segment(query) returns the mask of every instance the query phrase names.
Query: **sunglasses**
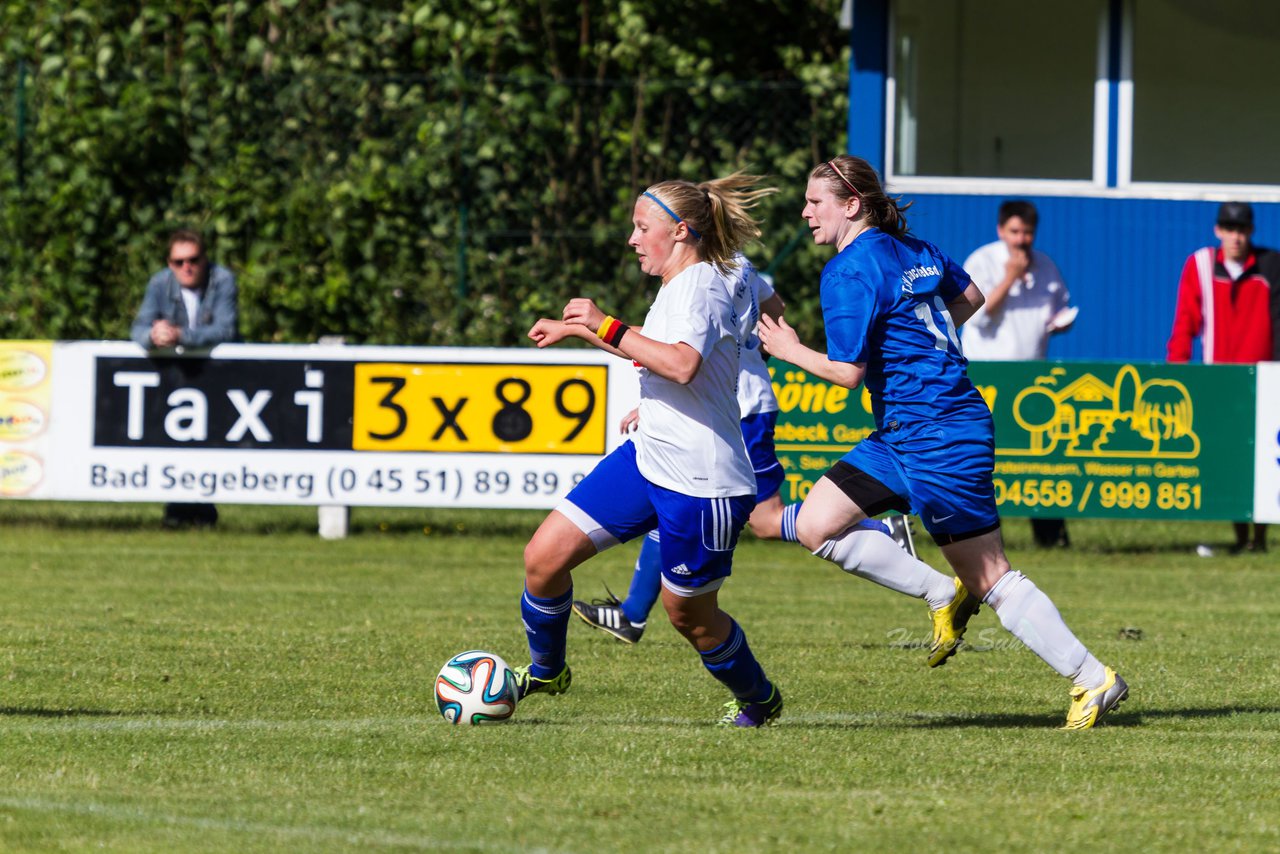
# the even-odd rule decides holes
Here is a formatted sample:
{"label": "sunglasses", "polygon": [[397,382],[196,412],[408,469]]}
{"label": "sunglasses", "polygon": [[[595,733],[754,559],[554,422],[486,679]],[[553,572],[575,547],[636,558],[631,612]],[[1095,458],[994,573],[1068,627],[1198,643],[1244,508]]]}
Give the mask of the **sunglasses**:
{"label": "sunglasses", "polygon": [[187,266],[196,267],[203,261],[200,255],[183,258],[171,258],[168,263],[175,268],[181,268]]}

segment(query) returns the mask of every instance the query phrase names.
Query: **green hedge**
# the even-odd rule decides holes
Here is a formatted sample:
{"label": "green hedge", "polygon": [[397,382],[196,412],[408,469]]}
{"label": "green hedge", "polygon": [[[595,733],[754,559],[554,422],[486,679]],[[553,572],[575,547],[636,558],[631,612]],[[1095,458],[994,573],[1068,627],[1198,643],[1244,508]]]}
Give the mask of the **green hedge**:
{"label": "green hedge", "polygon": [[648,183],[669,177],[700,179],[744,167],[771,174],[784,190],[765,208],[765,237],[752,252],[762,267],[778,261],[777,280],[802,328],[815,332],[817,276],[826,255],[796,236],[805,174],[815,160],[842,149],[846,108],[846,33],[837,28],[839,0],[633,3],[628,0],[446,0],[439,2],[112,2],[103,0],[49,0],[3,5],[0,82],[6,103],[0,133],[0,338],[124,338],[147,278],[163,261],[165,235],[179,225],[204,229],[214,258],[240,277],[245,341],[309,342],[324,334],[342,334],[355,343],[504,346],[519,343],[532,320],[577,294],[595,297],[616,313],[638,319],[653,292],[626,245],[632,200]]}

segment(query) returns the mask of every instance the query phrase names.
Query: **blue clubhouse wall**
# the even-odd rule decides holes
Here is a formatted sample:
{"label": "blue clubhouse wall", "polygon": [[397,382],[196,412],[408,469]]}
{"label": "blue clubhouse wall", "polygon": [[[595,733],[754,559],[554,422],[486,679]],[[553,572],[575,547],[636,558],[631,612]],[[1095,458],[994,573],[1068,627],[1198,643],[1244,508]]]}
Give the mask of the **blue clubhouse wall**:
{"label": "blue clubhouse wall", "polygon": [[[1080,313],[1073,329],[1052,339],[1049,357],[1055,359],[1110,360],[1163,360],[1174,313],[1178,279],[1186,257],[1201,246],[1217,244],[1212,231],[1219,202],[1067,197],[1019,196],[1035,203],[1041,216],[1035,245],[1058,263]],[[996,239],[996,213],[1003,196],[908,194],[902,200],[914,202],[907,215],[913,233],[938,245],[961,264],[973,248]],[[1255,244],[1280,248],[1280,204],[1253,204],[1256,216]]]}

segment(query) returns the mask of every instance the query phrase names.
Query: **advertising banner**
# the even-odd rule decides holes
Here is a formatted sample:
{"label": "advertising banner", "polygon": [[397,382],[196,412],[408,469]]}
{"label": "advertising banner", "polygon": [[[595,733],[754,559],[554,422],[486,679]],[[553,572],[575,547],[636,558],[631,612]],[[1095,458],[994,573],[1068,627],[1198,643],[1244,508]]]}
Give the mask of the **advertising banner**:
{"label": "advertising banner", "polygon": [[1257,410],[1254,482],[1254,521],[1266,523],[1280,523],[1280,362],[1268,362],[1257,365]]}
{"label": "advertising banner", "polygon": [[[14,342],[0,342],[0,498],[329,505],[550,508],[623,439],[618,424],[638,401],[638,380],[632,364],[595,350],[479,349],[352,346],[222,345],[204,357],[152,356],[130,342]],[[1230,519],[1280,522],[1280,365],[1220,366],[1125,363],[1008,362],[971,364],[970,375],[993,413],[996,441],[994,485],[1001,514],[1016,516]],[[775,445],[787,476],[780,494],[787,503],[802,500],[815,480],[874,428],[868,392],[835,387],[776,360],[771,366],[780,409]]]}
{"label": "advertising banner", "polygon": [[222,345],[209,358],[151,357],[133,344],[110,342],[57,343],[53,360],[55,397],[51,440],[60,452],[46,463],[60,498],[85,500],[393,506],[552,507],[610,450],[622,441],[617,425],[638,399],[637,375],[631,364],[594,350],[519,350],[266,345]]}
{"label": "advertising banner", "polygon": [[[1253,511],[1256,366],[1132,363],[974,362],[968,372],[993,413],[996,442],[994,489],[1001,514],[1008,516],[1249,519]],[[781,412],[775,442],[788,477],[783,489],[784,501],[801,500],[811,486],[850,446],[874,430],[869,395],[862,389],[852,393],[811,378],[790,364],[775,362],[772,369]]]}
{"label": "advertising banner", "polygon": [[50,452],[49,432],[52,394],[51,366],[53,343],[46,341],[0,341],[0,497],[15,498],[40,498],[50,494],[45,468]]}

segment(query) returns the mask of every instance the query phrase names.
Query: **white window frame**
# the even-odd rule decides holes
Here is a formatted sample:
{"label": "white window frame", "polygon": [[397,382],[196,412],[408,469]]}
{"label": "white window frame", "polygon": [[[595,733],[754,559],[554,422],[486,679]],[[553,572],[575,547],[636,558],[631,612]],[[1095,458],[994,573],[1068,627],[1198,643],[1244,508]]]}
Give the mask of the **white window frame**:
{"label": "white window frame", "polygon": [[896,15],[889,3],[884,139],[886,186],[894,193],[1011,196],[1025,195],[1182,200],[1280,202],[1280,185],[1256,185],[1179,182],[1136,182],[1132,180],[1134,93],[1133,74],[1134,0],[1122,0],[1119,79],[1116,84],[1116,187],[1108,186],[1111,82],[1108,68],[1111,36],[1109,9],[1104,5],[1098,25],[1097,62],[1094,89],[1092,178],[1085,180],[920,176],[902,176],[895,174],[897,118]]}

